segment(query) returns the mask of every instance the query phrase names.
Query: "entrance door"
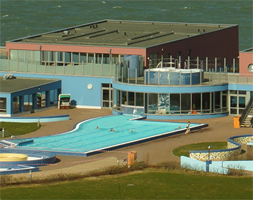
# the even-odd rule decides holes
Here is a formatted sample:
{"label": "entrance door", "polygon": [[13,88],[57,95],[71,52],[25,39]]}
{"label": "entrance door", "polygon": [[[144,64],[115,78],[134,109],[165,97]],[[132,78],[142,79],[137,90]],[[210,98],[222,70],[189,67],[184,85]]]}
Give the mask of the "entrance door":
{"label": "entrance door", "polygon": [[105,108],[112,108],[113,106],[113,91],[112,84],[102,84],[102,107]]}

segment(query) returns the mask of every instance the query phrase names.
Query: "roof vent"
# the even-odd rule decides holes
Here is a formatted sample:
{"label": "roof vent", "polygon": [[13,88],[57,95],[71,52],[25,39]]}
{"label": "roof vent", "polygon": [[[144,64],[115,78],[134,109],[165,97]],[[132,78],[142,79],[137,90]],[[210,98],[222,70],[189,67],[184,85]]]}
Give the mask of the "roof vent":
{"label": "roof vent", "polygon": [[13,79],[17,78],[12,74],[7,74],[5,75],[4,76],[4,80]]}
{"label": "roof vent", "polygon": [[64,33],[62,34],[68,35],[69,33],[69,31],[67,30],[62,32]]}

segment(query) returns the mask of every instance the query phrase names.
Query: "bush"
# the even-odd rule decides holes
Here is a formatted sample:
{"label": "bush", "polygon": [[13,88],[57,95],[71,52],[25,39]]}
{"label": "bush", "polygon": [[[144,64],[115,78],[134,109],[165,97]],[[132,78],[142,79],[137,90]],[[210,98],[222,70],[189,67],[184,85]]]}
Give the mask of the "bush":
{"label": "bush", "polygon": [[164,162],[158,163],[158,167],[168,170],[173,170],[182,168],[180,166],[180,162],[175,161],[171,161],[169,162]]}

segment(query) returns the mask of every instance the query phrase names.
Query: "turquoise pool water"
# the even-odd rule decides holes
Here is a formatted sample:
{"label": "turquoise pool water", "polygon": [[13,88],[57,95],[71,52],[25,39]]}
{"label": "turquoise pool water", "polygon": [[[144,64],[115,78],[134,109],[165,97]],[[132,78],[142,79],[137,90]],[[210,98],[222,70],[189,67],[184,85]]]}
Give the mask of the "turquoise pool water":
{"label": "turquoise pool water", "polygon": [[[71,152],[88,152],[115,146],[133,142],[134,141],[138,141],[149,138],[156,137],[165,133],[178,131],[186,128],[187,123],[158,122],[149,121],[141,120],[130,120],[134,118],[133,116],[115,115],[111,116],[97,118],[84,121],[77,124],[75,128],[68,132],[60,134],[49,136],[35,138],[31,138],[34,142],[20,146],[17,148],[44,150],[56,151]],[[190,127],[198,126],[200,124],[191,124]],[[115,132],[110,131],[111,128],[113,128]],[[98,125],[99,129],[95,129]]]}

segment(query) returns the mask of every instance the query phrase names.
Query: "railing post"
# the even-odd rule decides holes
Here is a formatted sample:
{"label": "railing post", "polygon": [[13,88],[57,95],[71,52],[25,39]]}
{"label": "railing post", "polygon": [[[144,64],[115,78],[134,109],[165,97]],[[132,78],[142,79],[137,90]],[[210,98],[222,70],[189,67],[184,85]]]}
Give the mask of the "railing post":
{"label": "railing post", "polygon": [[217,58],[215,56],[215,72],[217,72]]}
{"label": "railing post", "polygon": [[158,85],[160,85],[160,70],[158,70]]}
{"label": "railing post", "polygon": [[94,71],[94,60],[92,58],[91,67],[91,75],[89,76],[93,76],[93,71],[94,73],[93,69]]}
{"label": "railing post", "polygon": [[150,85],[150,69],[148,69],[148,85]]}
{"label": "railing post", "polygon": [[190,69],[190,56],[188,56],[187,63],[187,68]]}
{"label": "railing post", "polygon": [[197,69],[199,69],[199,57],[197,57]]}
{"label": "railing post", "polygon": [[219,85],[221,82],[221,69],[220,67],[219,78]]}
{"label": "railing post", "polygon": [[181,86],[181,70],[180,71],[179,76],[179,80],[180,82],[179,82]]}
{"label": "railing post", "polygon": [[209,79],[209,86],[211,83],[211,76],[210,75],[211,69],[209,69],[208,77]]}
{"label": "railing post", "polygon": [[19,73],[19,58],[17,58],[17,70]]}
{"label": "railing post", "polygon": [[135,84],[137,84],[137,69],[135,69]]}
{"label": "railing post", "polygon": [[190,70],[190,85],[192,85],[192,70]]}
{"label": "railing post", "polygon": [[233,58],[233,73],[235,73],[235,58]]}
{"label": "railing post", "polygon": [[169,75],[168,73],[169,77],[168,75],[169,79],[169,86],[171,83],[171,71],[169,69]]}
{"label": "railing post", "polygon": [[208,72],[208,57],[206,57],[206,72]]}
{"label": "railing post", "polygon": [[123,74],[124,70],[123,71],[124,67],[124,64],[122,68],[121,67],[122,71],[121,75],[122,77],[122,82],[124,82],[123,78]]}
{"label": "railing post", "polygon": [[226,63],[226,58],[224,58],[224,69],[225,71]]}
{"label": "railing post", "polygon": [[84,75],[84,61],[82,59],[82,75]]}
{"label": "railing post", "polygon": [[202,75],[203,72],[201,70],[200,75],[200,85],[202,85],[202,77],[203,73]]}

